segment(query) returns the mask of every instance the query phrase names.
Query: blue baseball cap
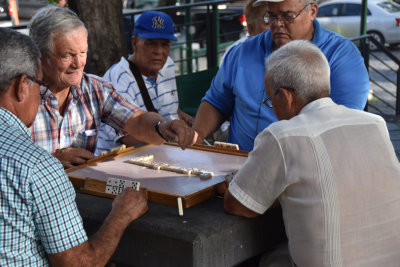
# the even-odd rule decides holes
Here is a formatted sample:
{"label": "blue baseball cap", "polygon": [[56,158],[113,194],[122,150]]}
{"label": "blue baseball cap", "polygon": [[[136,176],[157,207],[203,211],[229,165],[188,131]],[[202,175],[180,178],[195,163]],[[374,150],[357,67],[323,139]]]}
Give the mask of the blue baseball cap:
{"label": "blue baseball cap", "polygon": [[174,35],[173,21],[170,16],[165,13],[156,11],[144,11],[140,16],[135,22],[134,31],[134,36],[137,36],[143,39],[167,39],[175,41],[178,39]]}

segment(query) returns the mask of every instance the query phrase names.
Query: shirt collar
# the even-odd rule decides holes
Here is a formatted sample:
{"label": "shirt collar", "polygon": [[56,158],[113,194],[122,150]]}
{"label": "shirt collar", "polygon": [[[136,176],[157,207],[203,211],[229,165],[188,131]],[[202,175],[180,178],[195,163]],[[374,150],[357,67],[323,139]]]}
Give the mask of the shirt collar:
{"label": "shirt collar", "polygon": [[31,138],[31,133],[24,123],[15,115],[11,112],[4,108],[0,107],[0,118],[1,124],[7,125],[14,126],[21,130],[24,133],[30,138]]}
{"label": "shirt collar", "polygon": [[320,109],[336,105],[332,100],[330,97],[325,97],[313,101],[309,103],[301,109],[300,113],[298,114],[301,114],[309,112],[313,112]]}

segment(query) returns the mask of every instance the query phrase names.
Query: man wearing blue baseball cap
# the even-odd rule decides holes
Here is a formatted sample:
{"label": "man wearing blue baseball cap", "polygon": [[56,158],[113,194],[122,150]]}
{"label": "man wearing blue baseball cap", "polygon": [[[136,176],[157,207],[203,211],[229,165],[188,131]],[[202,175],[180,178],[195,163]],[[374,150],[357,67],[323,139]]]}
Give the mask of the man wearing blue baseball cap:
{"label": "man wearing blue baseball cap", "polygon": [[[162,116],[167,119],[176,119],[181,118],[191,125],[193,118],[179,110],[177,89],[174,71],[174,61],[168,56],[172,42],[177,40],[174,34],[173,22],[169,15],[162,12],[154,11],[146,11],[140,15],[135,22],[134,33],[132,39],[132,44],[134,52],[127,60],[123,56],[120,61],[112,66],[105,74],[103,78],[112,83],[114,87],[120,95],[124,96],[129,102],[135,104],[140,108],[145,110],[158,112]],[[130,136],[126,136],[122,137],[117,135],[114,129],[105,124],[101,124],[95,155],[99,155],[101,151],[107,150],[118,145],[115,143],[122,143],[134,145],[140,143]]]}

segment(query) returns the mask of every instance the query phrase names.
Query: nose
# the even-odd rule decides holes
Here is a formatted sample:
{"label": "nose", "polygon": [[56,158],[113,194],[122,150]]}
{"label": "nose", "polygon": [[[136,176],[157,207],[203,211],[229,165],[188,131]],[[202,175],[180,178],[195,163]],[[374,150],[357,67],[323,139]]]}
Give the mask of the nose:
{"label": "nose", "polygon": [[278,26],[279,21],[280,23],[279,27],[280,26],[284,26],[285,22],[281,17],[277,17],[270,23],[276,26]]}
{"label": "nose", "polygon": [[153,50],[155,54],[159,54],[162,53],[162,45],[159,44],[155,46],[154,50]]}
{"label": "nose", "polygon": [[73,60],[71,66],[74,68],[78,69],[84,67],[84,66],[86,63],[86,56],[80,55],[75,55],[73,58]]}

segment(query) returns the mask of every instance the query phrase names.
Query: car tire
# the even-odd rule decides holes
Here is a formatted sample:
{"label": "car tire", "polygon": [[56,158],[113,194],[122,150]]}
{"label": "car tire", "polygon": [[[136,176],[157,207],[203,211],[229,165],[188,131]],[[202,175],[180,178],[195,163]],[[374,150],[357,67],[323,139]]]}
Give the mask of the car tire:
{"label": "car tire", "polygon": [[[369,31],[368,34],[373,35],[371,36],[377,40],[377,41],[383,45],[384,45],[385,41],[383,36],[380,32],[374,31]],[[369,49],[372,51],[377,51],[378,49],[378,47],[372,42],[368,42]]]}

